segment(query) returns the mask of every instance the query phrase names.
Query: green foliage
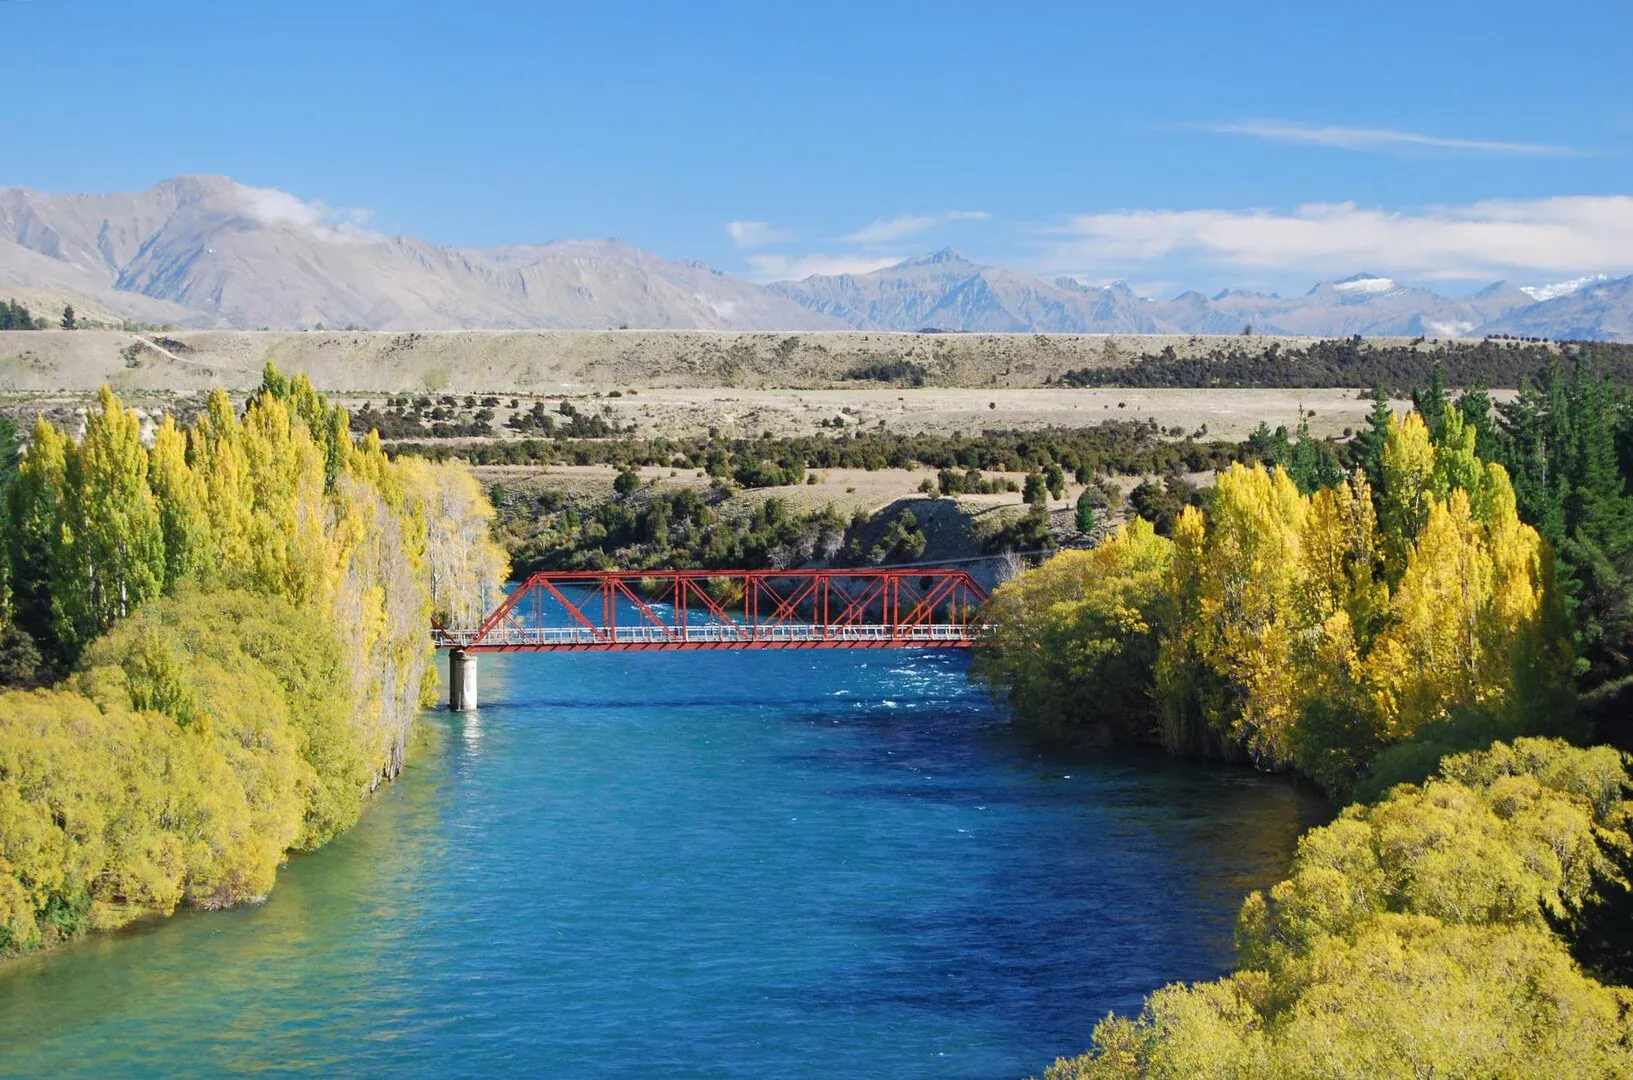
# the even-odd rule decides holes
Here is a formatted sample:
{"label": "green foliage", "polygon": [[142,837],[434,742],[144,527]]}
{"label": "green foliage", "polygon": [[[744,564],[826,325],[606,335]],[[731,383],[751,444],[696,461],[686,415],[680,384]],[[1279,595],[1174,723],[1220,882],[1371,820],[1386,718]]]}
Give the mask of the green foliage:
{"label": "green foliage", "polygon": [[964,494],[994,494],[1019,491],[1013,481],[1003,478],[985,478],[977,467],[961,471],[951,468],[944,468],[938,471],[936,486],[942,496],[954,496]]}
{"label": "green foliage", "polygon": [[[1584,662],[1585,688],[1633,672],[1633,496],[1627,480],[1633,464],[1633,407],[1625,390],[1600,374],[1591,359],[1569,364],[1556,360],[1511,403],[1498,406],[1498,437],[1494,448],[1482,448],[1488,457],[1501,462],[1510,474],[1521,515],[1536,526],[1559,556],[1558,574],[1575,627],[1576,647]],[[1626,740],[1627,728],[1606,734]]]}
{"label": "green foliage", "polygon": [[1079,496],[1075,505],[1075,523],[1079,532],[1086,535],[1092,533],[1098,525],[1097,510],[1097,504],[1098,500],[1095,492],[1091,489],[1086,488]]}
{"label": "green foliage", "polygon": [[1251,388],[1382,387],[1399,394],[1432,380],[1435,367],[1441,367],[1443,385],[1467,387],[1481,385],[1517,388],[1527,384],[1531,375],[1558,356],[1569,360],[1591,353],[1600,357],[1612,377],[1622,384],[1633,382],[1633,345],[1594,342],[1547,343],[1500,339],[1407,343],[1366,341],[1357,336],[1346,339],[1328,339],[1291,347],[1282,342],[1218,344],[1202,354],[1181,358],[1171,345],[1116,366],[1099,366],[1065,373],[1058,381],[1066,386]]}
{"label": "green foliage", "polygon": [[743,488],[758,488],[796,485],[802,483],[805,475],[805,467],[802,461],[791,459],[780,462],[756,459],[740,461],[733,471],[733,479]]}
{"label": "green foliage", "polygon": [[1368,417],[1368,427],[1356,435],[1352,447],[1352,457],[1357,467],[1361,469],[1367,482],[1375,492],[1383,489],[1383,452],[1394,417],[1386,392],[1381,385],[1376,385],[1372,393],[1372,408]]}
{"label": "green foliage", "polygon": [[14,421],[9,417],[0,415],[0,495],[8,491],[16,478],[21,460],[21,444],[20,435]]}
{"label": "green foliage", "polygon": [[21,465],[16,479],[7,492],[6,546],[10,612],[7,622],[15,625],[34,642],[52,666],[59,666],[65,651],[58,637],[58,620],[54,609],[51,585],[58,572],[66,509],[64,505],[68,444],[59,431],[42,420],[35,424],[29,455]]}
{"label": "green foliage", "polygon": [[78,329],[77,319],[74,309],[71,304],[64,307],[60,322],[61,329],[70,331]]}
{"label": "green foliage", "polygon": [[1066,481],[1065,472],[1058,463],[1050,462],[1044,470],[1044,482],[1051,499],[1064,499],[1066,490]]}
{"label": "green foliage", "polygon": [[647,489],[617,501],[592,502],[549,492],[531,499],[512,498],[501,510],[495,536],[508,550],[517,574],[540,569],[624,568],[764,568],[795,565],[816,558],[831,557],[841,550],[846,524],[832,509],[796,513],[783,498],[768,498],[746,513],[731,515],[720,513],[718,496],[687,489],[671,491]]}
{"label": "green foliage", "polygon": [[14,299],[0,304],[0,331],[9,330],[32,330],[45,329],[44,320],[34,318],[26,308]]}
{"label": "green foliage", "polygon": [[1092,427],[1035,431],[987,430],[978,435],[902,434],[879,430],[852,430],[838,438],[824,435],[777,438],[725,438],[716,432],[704,437],[633,439],[624,431],[569,432],[557,427],[526,430],[551,437],[470,443],[397,443],[394,452],[437,460],[459,457],[477,465],[605,464],[620,467],[637,465],[700,469],[721,477],[766,461],[785,471],[797,463],[803,469],[906,469],[915,467],[1000,472],[1044,471],[1051,463],[1080,476],[1156,474],[1213,470],[1237,460],[1258,460],[1252,447],[1221,440],[1171,439],[1151,421],[1107,421]]}
{"label": "green foliage", "polygon": [[1048,500],[1048,493],[1044,477],[1040,472],[1029,472],[1025,479],[1022,490],[1022,501],[1028,505],[1041,507],[1046,505]]}
{"label": "green foliage", "polygon": [[1441,437],[1445,419],[1449,406],[1444,377],[1443,363],[1436,361],[1432,366],[1430,384],[1427,390],[1413,389],[1412,396],[1414,409],[1423,419],[1432,437],[1438,441]]}
{"label": "green foliage", "polygon": [[928,372],[924,366],[916,362],[904,360],[878,361],[871,364],[854,367],[843,376],[849,380],[882,382],[911,387],[922,387],[925,383]]}
{"label": "green foliage", "polygon": [[922,556],[927,546],[927,539],[920,528],[917,518],[911,510],[902,509],[890,522],[868,551],[866,562],[877,564],[909,562]]}
{"label": "green foliage", "polygon": [[1199,494],[1195,486],[1181,476],[1171,474],[1160,481],[1151,479],[1144,480],[1131,491],[1128,497],[1129,507],[1138,517],[1153,524],[1159,536],[1172,536],[1179,517],[1187,506],[1199,504]]}

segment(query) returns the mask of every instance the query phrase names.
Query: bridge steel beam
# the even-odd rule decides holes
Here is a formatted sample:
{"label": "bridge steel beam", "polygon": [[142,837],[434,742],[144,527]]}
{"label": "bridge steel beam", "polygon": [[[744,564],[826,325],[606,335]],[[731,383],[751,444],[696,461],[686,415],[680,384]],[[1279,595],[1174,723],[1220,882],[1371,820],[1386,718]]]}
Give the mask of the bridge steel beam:
{"label": "bridge steel beam", "polygon": [[[969,647],[986,628],[978,619],[988,593],[964,571],[933,568],[880,568],[773,571],[544,571],[529,576],[477,627],[432,629],[436,647],[450,649],[450,698],[475,703],[475,652],[500,651],[805,648]],[[469,677],[468,692],[456,683],[454,655],[468,658],[469,668],[458,667],[460,677]]]}

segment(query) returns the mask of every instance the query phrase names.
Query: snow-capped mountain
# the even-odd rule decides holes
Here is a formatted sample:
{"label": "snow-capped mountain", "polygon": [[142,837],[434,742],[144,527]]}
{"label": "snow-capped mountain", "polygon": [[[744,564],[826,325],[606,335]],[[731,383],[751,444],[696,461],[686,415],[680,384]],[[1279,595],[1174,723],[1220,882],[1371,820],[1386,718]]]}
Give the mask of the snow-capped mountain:
{"label": "snow-capped mountain", "polygon": [[1597,284],[1610,280],[1608,276],[1602,274],[1581,277],[1564,282],[1535,286],[1521,286],[1521,291],[1538,301],[1547,301],[1576,292],[1588,286]]}
{"label": "snow-capped mountain", "polygon": [[[978,264],[949,249],[861,275],[815,276],[769,286],[774,291],[858,329],[906,331],[930,328],[952,331],[1235,334],[1248,327],[1259,333],[1325,337],[1354,335],[1447,338],[1473,336],[1540,304],[1531,294],[1506,282],[1498,282],[1468,297],[1451,298],[1374,273],[1359,273],[1341,280],[1319,283],[1299,297],[1227,289],[1209,298],[1191,290],[1169,299],[1141,298],[1122,283],[1091,287],[1065,277],[1049,282],[1025,273]],[[1577,318],[1568,324],[1575,336],[1614,336],[1595,323]],[[1529,333],[1552,337],[1543,322]],[[1619,325],[1608,311],[1604,327]]]}
{"label": "snow-capped mountain", "polygon": [[1485,333],[1505,333],[1517,336],[1633,342],[1633,276],[1607,280],[1602,276],[1576,288],[1515,311],[1480,329]]}
{"label": "snow-capped mountain", "polygon": [[26,296],[75,297],[121,318],[199,326],[293,328],[354,326],[375,329],[549,328],[686,328],[736,330],[837,330],[1235,334],[1250,326],[1259,334],[1457,337],[1487,334],[1633,339],[1633,280],[1598,277],[1520,288],[1502,281],[1468,297],[1450,298],[1378,273],[1360,273],[1290,297],[1240,290],[1147,299],[1124,284],[1094,285],[978,263],[949,248],[864,274],[819,275],[763,286],[719,272],[699,262],[666,259],[619,240],[572,240],[480,250],[375,233],[320,205],[220,177],[189,175],[128,195],[51,195],[20,188],[0,189],[0,298],[8,287]]}

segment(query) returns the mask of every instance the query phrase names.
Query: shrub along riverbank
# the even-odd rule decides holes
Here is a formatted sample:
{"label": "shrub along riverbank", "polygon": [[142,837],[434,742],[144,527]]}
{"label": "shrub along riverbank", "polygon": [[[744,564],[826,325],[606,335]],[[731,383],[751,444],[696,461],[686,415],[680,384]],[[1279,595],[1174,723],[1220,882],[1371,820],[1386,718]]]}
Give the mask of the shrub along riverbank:
{"label": "shrub along riverbank", "polygon": [[[1237,927],[1238,971],[1216,982],[1170,986],[1151,995],[1136,1018],[1110,1016],[1095,1028],[1092,1052],[1050,1067],[1045,1080],[1355,1077],[1621,1078],[1633,1074],[1633,991],[1600,980],[1626,981],[1628,971],[1573,952],[1554,928],[1574,912],[1593,911],[1626,846],[1626,775],[1621,755],[1608,748],[1576,749],[1554,740],[1524,739],[1446,758],[1437,777],[1422,785],[1398,787],[1377,805],[1349,807],[1337,821],[1304,836],[1289,879],[1245,902]],[[1627,935],[1626,906],[1605,921],[1622,918],[1618,933]]]}
{"label": "shrub along riverbank", "polygon": [[[1222,473],[1205,509],[1185,507],[1166,536],[1136,520],[1094,551],[1065,553],[998,590],[991,609],[996,630],[977,667],[1025,721],[1106,741],[1157,741],[1174,753],[1214,755],[1305,774],[1350,809],[1303,840],[1290,880],[1245,902],[1238,927],[1239,972],[1217,983],[1160,990],[1137,1019],[1110,1018],[1097,1029],[1092,1054],[1055,1066],[1050,1077],[1337,1076],[1625,1076],[1633,1072],[1633,919],[1624,755],[1612,748],[1576,749],[1566,740],[1627,742],[1626,696],[1633,638],[1633,498],[1627,493],[1633,419],[1625,394],[1587,372],[1556,366],[1495,418],[1479,394],[1452,404],[1434,387],[1404,419],[1383,413],[1356,446],[1353,474],[1309,492],[1284,470],[1234,466]],[[1595,702],[1596,728],[1577,707],[1579,689]]]}
{"label": "shrub along riverbank", "polygon": [[220,392],[186,432],[165,419],[145,446],[139,419],[105,389],[78,440],[41,421],[6,486],[0,675],[10,688],[0,692],[0,955],[27,951],[187,904],[214,909],[266,894],[288,849],[314,848],[355,822],[367,791],[402,768],[411,722],[435,689],[427,627],[434,612],[459,619],[487,606],[506,575],[503,555],[487,536],[491,510],[469,473],[416,461],[389,462],[374,437],[354,444],[345,417],[300,377],[288,381],[269,366],[264,386],[240,417]]}

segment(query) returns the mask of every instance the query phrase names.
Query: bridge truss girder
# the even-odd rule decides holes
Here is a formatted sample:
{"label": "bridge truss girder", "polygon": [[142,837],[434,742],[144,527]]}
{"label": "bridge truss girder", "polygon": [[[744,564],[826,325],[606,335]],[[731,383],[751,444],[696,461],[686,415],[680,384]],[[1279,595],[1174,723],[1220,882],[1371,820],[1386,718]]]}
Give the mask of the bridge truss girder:
{"label": "bridge truss girder", "polygon": [[988,593],[965,571],[933,568],[881,568],[762,571],[542,571],[529,576],[476,628],[434,628],[436,646],[465,652],[799,648],[969,647],[981,635],[980,611]]}

